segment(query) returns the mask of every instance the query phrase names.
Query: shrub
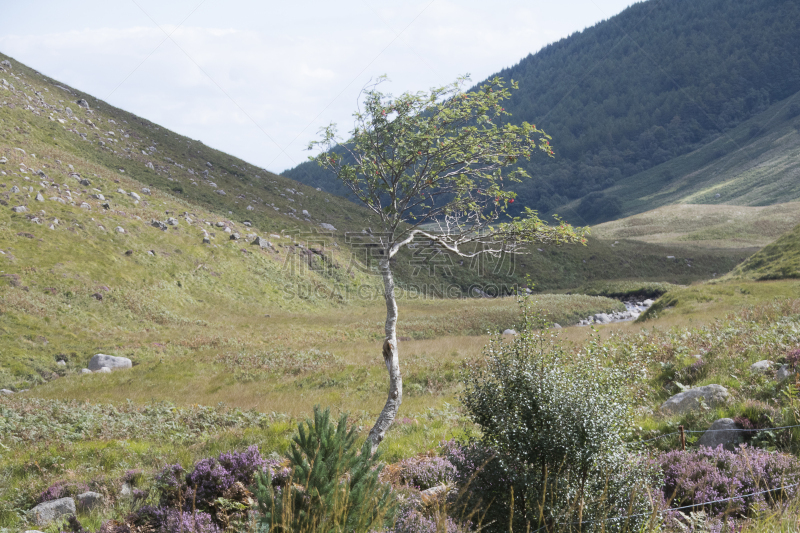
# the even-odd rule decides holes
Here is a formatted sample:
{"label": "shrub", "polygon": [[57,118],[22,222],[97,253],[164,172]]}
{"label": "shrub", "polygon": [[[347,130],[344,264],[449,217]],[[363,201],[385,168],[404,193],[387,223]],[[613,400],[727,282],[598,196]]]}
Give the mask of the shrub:
{"label": "shrub", "polygon": [[465,525],[461,525],[451,517],[447,516],[443,513],[438,513],[432,517],[427,516],[417,509],[409,508],[398,513],[395,523],[394,533],[461,533],[469,531],[469,524]]}
{"label": "shrub", "polygon": [[443,484],[449,483],[453,481],[455,473],[455,467],[447,458],[434,456],[425,456],[412,458],[401,461],[398,465],[399,482],[403,484],[410,485],[421,490],[428,489]]}
{"label": "shrub", "polygon": [[158,533],[221,533],[221,529],[217,525],[210,514],[200,511],[191,512],[174,509],[163,508],[156,510],[155,514],[159,526]]}
{"label": "shrub", "polygon": [[627,514],[629,506],[639,512],[650,509],[649,499],[637,490],[650,485],[653,474],[639,459],[628,455],[623,438],[631,426],[629,401],[623,391],[625,375],[605,366],[603,360],[589,353],[568,357],[556,339],[544,327],[545,321],[532,317],[524,300],[521,333],[510,343],[496,336],[486,348],[483,362],[468,365],[464,374],[465,390],[461,399],[469,415],[482,431],[482,441],[471,443],[465,450],[466,471],[461,475],[462,481],[482,468],[491,476],[480,473],[470,489],[473,501],[493,502],[498,521],[487,527],[491,530],[506,530],[513,515],[515,528],[577,521],[581,523],[606,515]]}
{"label": "shrub", "polygon": [[319,531],[368,531],[381,528],[394,513],[394,502],[390,487],[378,482],[382,466],[379,462],[379,454],[371,454],[370,441],[365,441],[359,452],[356,442],[357,436],[354,428],[347,429],[347,415],[342,413],[336,425],[331,422],[329,409],[322,411],[317,405],[314,409],[314,419],[298,425],[298,433],[294,437],[288,457],[291,468],[291,477],[283,488],[273,488],[271,469],[267,468],[258,475],[255,492],[261,517],[260,526],[264,530]]}
{"label": "shrub", "polygon": [[89,486],[83,483],[78,483],[62,481],[58,481],[43,491],[37,498],[37,503],[41,503],[65,497],[73,497],[89,490]]}
{"label": "shrub", "polygon": [[[697,450],[667,452],[660,455],[657,460],[665,476],[663,492],[665,499],[671,502],[671,507],[696,506],[713,515],[724,513],[730,516],[746,516],[748,511],[765,507],[769,502],[786,501],[798,493],[798,486],[783,490],[779,488],[800,481],[800,462],[790,455],[767,452],[763,450],[742,445],[737,453],[725,450],[721,446],[715,449],[700,446]],[[752,496],[745,495],[777,488],[774,492]],[[731,501],[712,504],[705,503],[733,497]]]}
{"label": "shrub", "polygon": [[161,493],[160,502],[162,506],[177,506],[184,498],[186,493],[185,476],[185,472],[180,464],[166,465],[162,470],[155,475],[154,479],[156,488]]}

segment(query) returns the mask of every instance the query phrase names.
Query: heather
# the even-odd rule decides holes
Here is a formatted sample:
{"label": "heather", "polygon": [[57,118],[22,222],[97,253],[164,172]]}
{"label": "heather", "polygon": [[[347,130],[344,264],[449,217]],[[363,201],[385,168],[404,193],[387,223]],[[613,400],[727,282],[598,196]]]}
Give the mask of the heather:
{"label": "heather", "polygon": [[[743,445],[736,452],[724,450],[721,446],[715,449],[703,447],[694,450],[665,452],[657,456],[657,462],[664,474],[663,496],[671,507],[691,507],[697,511],[702,510],[712,516],[722,515],[737,518],[754,515],[779,502],[791,501],[797,494],[800,477],[800,461],[795,457],[787,454],[775,453]],[[717,503],[711,503],[719,500],[729,500]]]}

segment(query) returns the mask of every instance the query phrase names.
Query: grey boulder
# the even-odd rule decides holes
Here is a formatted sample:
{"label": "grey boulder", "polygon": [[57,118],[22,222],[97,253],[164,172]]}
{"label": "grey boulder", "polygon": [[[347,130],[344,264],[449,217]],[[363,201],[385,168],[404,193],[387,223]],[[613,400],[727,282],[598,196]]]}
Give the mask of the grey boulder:
{"label": "grey boulder", "polygon": [[46,525],[63,516],[76,514],[76,510],[75,501],[71,498],[67,497],[42,503],[31,509],[30,514],[37,525]]}
{"label": "grey boulder", "polygon": [[723,418],[715,421],[701,437],[698,441],[698,446],[705,446],[711,448],[716,448],[721,445],[727,450],[732,451],[742,442],[744,433],[737,425],[733,419],[727,418]]}
{"label": "grey boulder", "polygon": [[261,248],[271,248],[272,246],[271,242],[259,236],[256,236],[254,240],[253,240],[251,244],[259,246]]}
{"label": "grey boulder", "polygon": [[89,362],[88,368],[93,371],[99,371],[101,368],[106,367],[112,370],[118,369],[131,368],[132,364],[131,360],[127,358],[101,354],[95,354]]}
{"label": "grey boulder", "polygon": [[512,336],[517,335],[517,332],[513,329],[505,329],[502,334],[505,335],[510,335]]}
{"label": "grey boulder", "polygon": [[713,384],[687,390],[673,396],[663,403],[660,408],[661,412],[667,414],[678,414],[687,412],[697,407],[701,398],[709,406],[715,406],[725,403],[729,397],[728,391],[722,386],[717,384]]}
{"label": "grey boulder", "polygon": [[776,376],[777,380],[782,381],[794,375],[789,365],[782,365],[778,370]]}
{"label": "grey boulder", "polygon": [[750,371],[754,373],[762,373],[767,372],[771,370],[773,366],[773,362],[768,360],[762,360],[755,363],[750,366]]}
{"label": "grey boulder", "polygon": [[88,491],[77,496],[77,507],[82,510],[86,511],[90,511],[102,505],[104,500],[104,498],[102,494],[96,492]]}

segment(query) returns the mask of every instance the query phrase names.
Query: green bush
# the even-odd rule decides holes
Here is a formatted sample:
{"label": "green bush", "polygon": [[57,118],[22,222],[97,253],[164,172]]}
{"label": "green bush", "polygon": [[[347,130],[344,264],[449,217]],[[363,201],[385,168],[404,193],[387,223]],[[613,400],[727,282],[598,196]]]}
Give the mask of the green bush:
{"label": "green bush", "polygon": [[[511,512],[516,516],[514,528],[600,520],[650,509],[649,499],[640,488],[655,485],[651,467],[627,452],[624,439],[632,424],[629,401],[624,391],[624,374],[605,365],[602,359],[584,353],[569,358],[558,342],[523,304],[523,326],[518,337],[511,342],[497,337],[486,347],[484,364],[469,364],[464,375],[465,390],[461,399],[470,416],[482,431],[482,446],[494,455],[484,466],[502,470],[508,486],[470,499],[490,502],[506,516],[495,527],[506,530]],[[606,530],[613,529],[612,521],[604,524]],[[481,460],[472,460],[475,466],[480,467]],[[469,490],[480,492],[480,485]],[[513,508],[510,501],[513,486]]]}
{"label": "green bush", "polygon": [[392,517],[395,507],[391,488],[378,480],[382,468],[378,453],[372,455],[369,441],[365,441],[359,450],[357,443],[357,435],[354,428],[347,429],[347,415],[342,413],[336,425],[331,422],[329,409],[322,411],[318,406],[314,408],[314,419],[298,425],[298,434],[294,436],[288,457],[291,467],[291,476],[283,486],[274,487],[270,470],[258,476],[254,490],[261,515],[260,531],[335,532],[380,530]]}

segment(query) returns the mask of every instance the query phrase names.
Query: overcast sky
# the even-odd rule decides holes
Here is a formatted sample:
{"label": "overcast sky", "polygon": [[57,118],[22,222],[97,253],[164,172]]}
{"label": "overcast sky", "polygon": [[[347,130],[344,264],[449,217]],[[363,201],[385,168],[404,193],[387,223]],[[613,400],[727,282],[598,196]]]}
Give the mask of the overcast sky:
{"label": "overcast sky", "polygon": [[391,81],[383,89],[396,94],[447,84],[468,72],[476,83],[551,43],[621,12],[632,0],[497,1],[449,0],[367,1],[143,0],[1,0],[3,25],[0,31],[0,51],[45,74],[170,129],[277,173],[308,160],[307,146],[322,126],[335,121],[342,131],[349,131],[359,92],[370,79],[386,73]]}

